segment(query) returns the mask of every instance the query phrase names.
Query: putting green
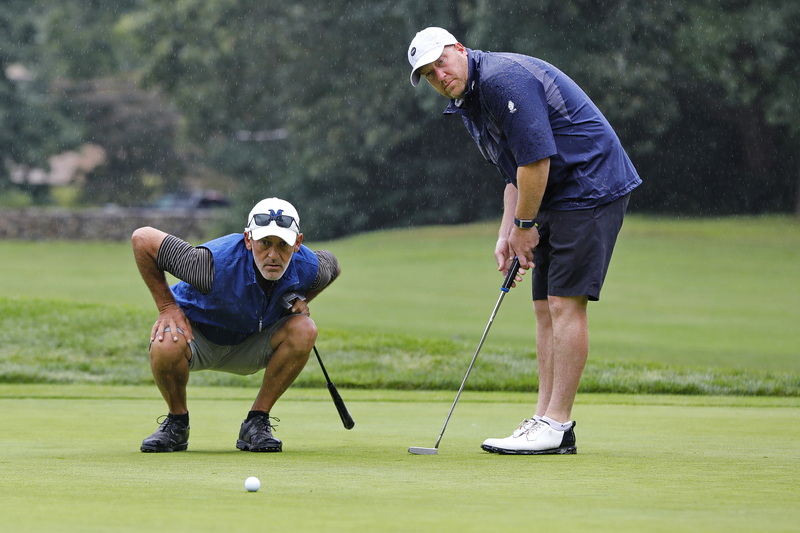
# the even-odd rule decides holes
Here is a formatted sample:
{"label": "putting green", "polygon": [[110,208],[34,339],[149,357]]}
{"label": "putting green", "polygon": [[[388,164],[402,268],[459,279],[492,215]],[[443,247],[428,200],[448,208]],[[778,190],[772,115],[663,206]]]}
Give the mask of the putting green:
{"label": "putting green", "polygon": [[[0,441],[0,514],[3,532],[58,531],[250,531],[481,531],[556,528],[574,531],[796,531],[800,513],[800,399],[770,398],[580,395],[575,411],[578,452],[577,456],[513,457],[486,454],[478,448],[484,437],[508,435],[520,418],[530,415],[532,398],[521,394],[464,392],[435,457],[408,455],[408,446],[433,446],[455,393],[364,391],[341,390],[357,425],[351,432],[343,429],[326,390],[291,389],[272,413],[282,419],[275,434],[284,441],[284,454],[251,454],[234,449],[239,426],[255,391],[229,388],[190,388],[192,434],[188,452],[146,455],[137,451],[142,438],[153,431],[164,406],[154,387],[47,386],[1,385],[0,390],[3,435]],[[251,474],[260,478],[263,486],[258,493],[246,493],[242,483]]]}

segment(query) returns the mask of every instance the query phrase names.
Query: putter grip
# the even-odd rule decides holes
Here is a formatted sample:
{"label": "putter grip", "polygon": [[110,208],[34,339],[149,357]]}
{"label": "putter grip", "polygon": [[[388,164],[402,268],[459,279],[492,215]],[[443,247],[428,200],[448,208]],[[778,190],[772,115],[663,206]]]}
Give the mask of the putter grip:
{"label": "putter grip", "polygon": [[337,410],[344,426],[348,430],[354,427],[355,423],[348,411],[343,400],[335,386],[331,381],[327,385],[331,396]]}
{"label": "putter grip", "polygon": [[519,269],[520,264],[518,259],[519,258],[515,257],[512,262],[511,266],[509,268],[507,275],[501,288],[504,292],[508,292],[512,285]]}

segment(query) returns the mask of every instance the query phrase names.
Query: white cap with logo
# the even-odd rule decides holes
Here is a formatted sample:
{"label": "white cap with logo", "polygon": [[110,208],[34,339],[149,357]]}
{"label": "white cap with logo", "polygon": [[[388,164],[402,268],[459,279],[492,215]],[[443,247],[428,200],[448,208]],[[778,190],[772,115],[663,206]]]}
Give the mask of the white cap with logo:
{"label": "white cap with logo", "polygon": [[416,87],[420,80],[420,75],[418,69],[438,59],[444,51],[445,46],[450,45],[457,44],[458,40],[450,33],[445,29],[438,27],[429,27],[416,34],[409,47],[408,52],[408,60],[412,67],[410,79],[412,85]]}
{"label": "white cap with logo", "polygon": [[250,233],[251,240],[259,240],[267,236],[277,236],[291,246],[294,245],[300,232],[299,223],[300,219],[296,209],[287,201],[276,198],[269,198],[260,201],[252,208],[248,216],[247,225],[244,231]]}

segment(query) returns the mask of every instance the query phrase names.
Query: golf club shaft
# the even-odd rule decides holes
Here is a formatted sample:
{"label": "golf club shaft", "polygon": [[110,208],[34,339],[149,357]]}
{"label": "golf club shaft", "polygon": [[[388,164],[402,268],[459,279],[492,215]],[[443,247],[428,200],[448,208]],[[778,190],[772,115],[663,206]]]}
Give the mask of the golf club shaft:
{"label": "golf club shaft", "polygon": [[465,375],[439,435],[434,448],[438,449],[440,443],[447,426],[475,362],[505,295],[509,290],[513,283],[519,268],[519,260],[515,257],[505,279],[501,289],[501,293],[495,305],[485,329]]}
{"label": "golf club shaft", "polygon": [[348,430],[354,427],[355,423],[335,385],[330,379],[328,374],[322,361],[316,346],[314,346],[313,349],[326,380],[328,389],[332,399],[344,426]]}

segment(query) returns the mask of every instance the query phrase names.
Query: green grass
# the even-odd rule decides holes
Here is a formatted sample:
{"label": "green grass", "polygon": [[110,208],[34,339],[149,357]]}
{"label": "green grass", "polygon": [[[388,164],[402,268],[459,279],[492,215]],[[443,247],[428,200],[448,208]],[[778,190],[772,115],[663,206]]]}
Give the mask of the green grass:
{"label": "green grass", "polygon": [[[239,424],[252,399],[252,391],[233,388],[192,388],[192,435],[187,453],[143,454],[137,450],[141,439],[153,430],[164,405],[153,387],[0,385],[0,410],[3,414],[3,437],[0,441],[0,513],[3,532],[89,532],[266,530],[298,532],[476,532],[550,528],[557,522],[574,532],[712,532],[797,531],[800,492],[800,400],[782,398],[610,395],[582,394],[575,408],[579,454],[566,457],[505,457],[482,453],[478,447],[485,437],[508,435],[514,422],[531,413],[532,394],[464,392],[436,456],[411,456],[406,451],[409,446],[433,446],[451,401],[453,392],[348,391],[348,405],[357,423],[352,432],[342,429],[326,391],[291,388],[274,413],[282,419],[275,434],[285,442],[282,454],[254,454],[237,451],[234,446]],[[253,474],[263,481],[258,493],[245,493],[243,481]]]}
{"label": "green grass", "polygon": [[[682,220],[629,217],[624,227],[601,301],[590,305],[592,351],[581,391],[645,393],[800,395],[800,378],[797,363],[800,348],[800,220],[780,217]],[[360,388],[453,389],[458,386],[497,299],[501,280],[493,265],[494,223],[370,233],[336,241],[310,244],[312,248],[328,248],[339,257],[344,275],[312,304],[312,314],[322,331],[318,345],[337,384]],[[0,241],[3,263],[0,278],[0,382],[70,382],[138,384],[151,382],[145,354],[149,329],[155,317],[154,306],[137,273],[128,243],[20,242]],[[468,384],[478,390],[535,391],[535,353],[529,281],[507,294]],[[252,386],[256,379],[202,372],[191,379],[198,385]],[[314,387],[322,384],[319,369],[310,364],[297,384]]]}
{"label": "green grass", "polygon": [[[628,218],[600,303],[590,305],[593,348],[574,410],[579,454],[567,457],[505,457],[482,453],[478,446],[487,437],[508,435],[514,424],[533,412],[536,376],[532,313],[527,282],[507,295],[436,456],[411,456],[407,447],[433,445],[497,297],[501,280],[491,260],[495,227],[491,224],[381,232],[310,246],[330,248],[341,260],[344,275],[311,306],[321,332],[318,347],[357,424],[351,432],[343,429],[313,360],[274,409],[284,453],[251,455],[234,449],[239,425],[253,399],[261,375],[242,377],[210,372],[193,375],[189,389],[192,429],[189,451],[175,454],[141,454],[137,447],[166,409],[149,375],[146,348],[155,308],[136,271],[128,244],[0,241],[0,426],[0,531],[82,532],[268,530],[301,532],[475,532],[552,528],[581,532],[795,532],[800,515],[800,373],[796,364],[800,345],[800,222],[782,217],[711,220]],[[263,482],[259,493],[245,493],[243,481],[254,474]]]}
{"label": "green grass", "polygon": [[605,352],[627,358],[639,351],[639,357],[682,364],[714,364],[742,368],[797,370],[797,359],[800,349],[800,330],[797,326],[800,306],[800,219],[776,218],[731,218],[719,220],[633,220],[623,231],[619,248],[613,262],[603,301],[597,308],[593,339]]}
{"label": "green grass", "polygon": [[[642,361],[795,371],[800,339],[800,276],[800,220],[785,218],[755,218],[711,220],[682,220],[629,217],[622,232],[600,303],[589,304],[593,356],[616,361]],[[315,314],[324,326],[341,329],[363,328],[397,334],[448,339],[476,343],[489,317],[501,283],[492,255],[497,230],[494,223],[373,233],[329,244],[342,259],[345,277],[329,290],[334,297],[315,302]],[[493,343],[532,351],[534,341],[529,282],[510,292],[492,329]]]}

